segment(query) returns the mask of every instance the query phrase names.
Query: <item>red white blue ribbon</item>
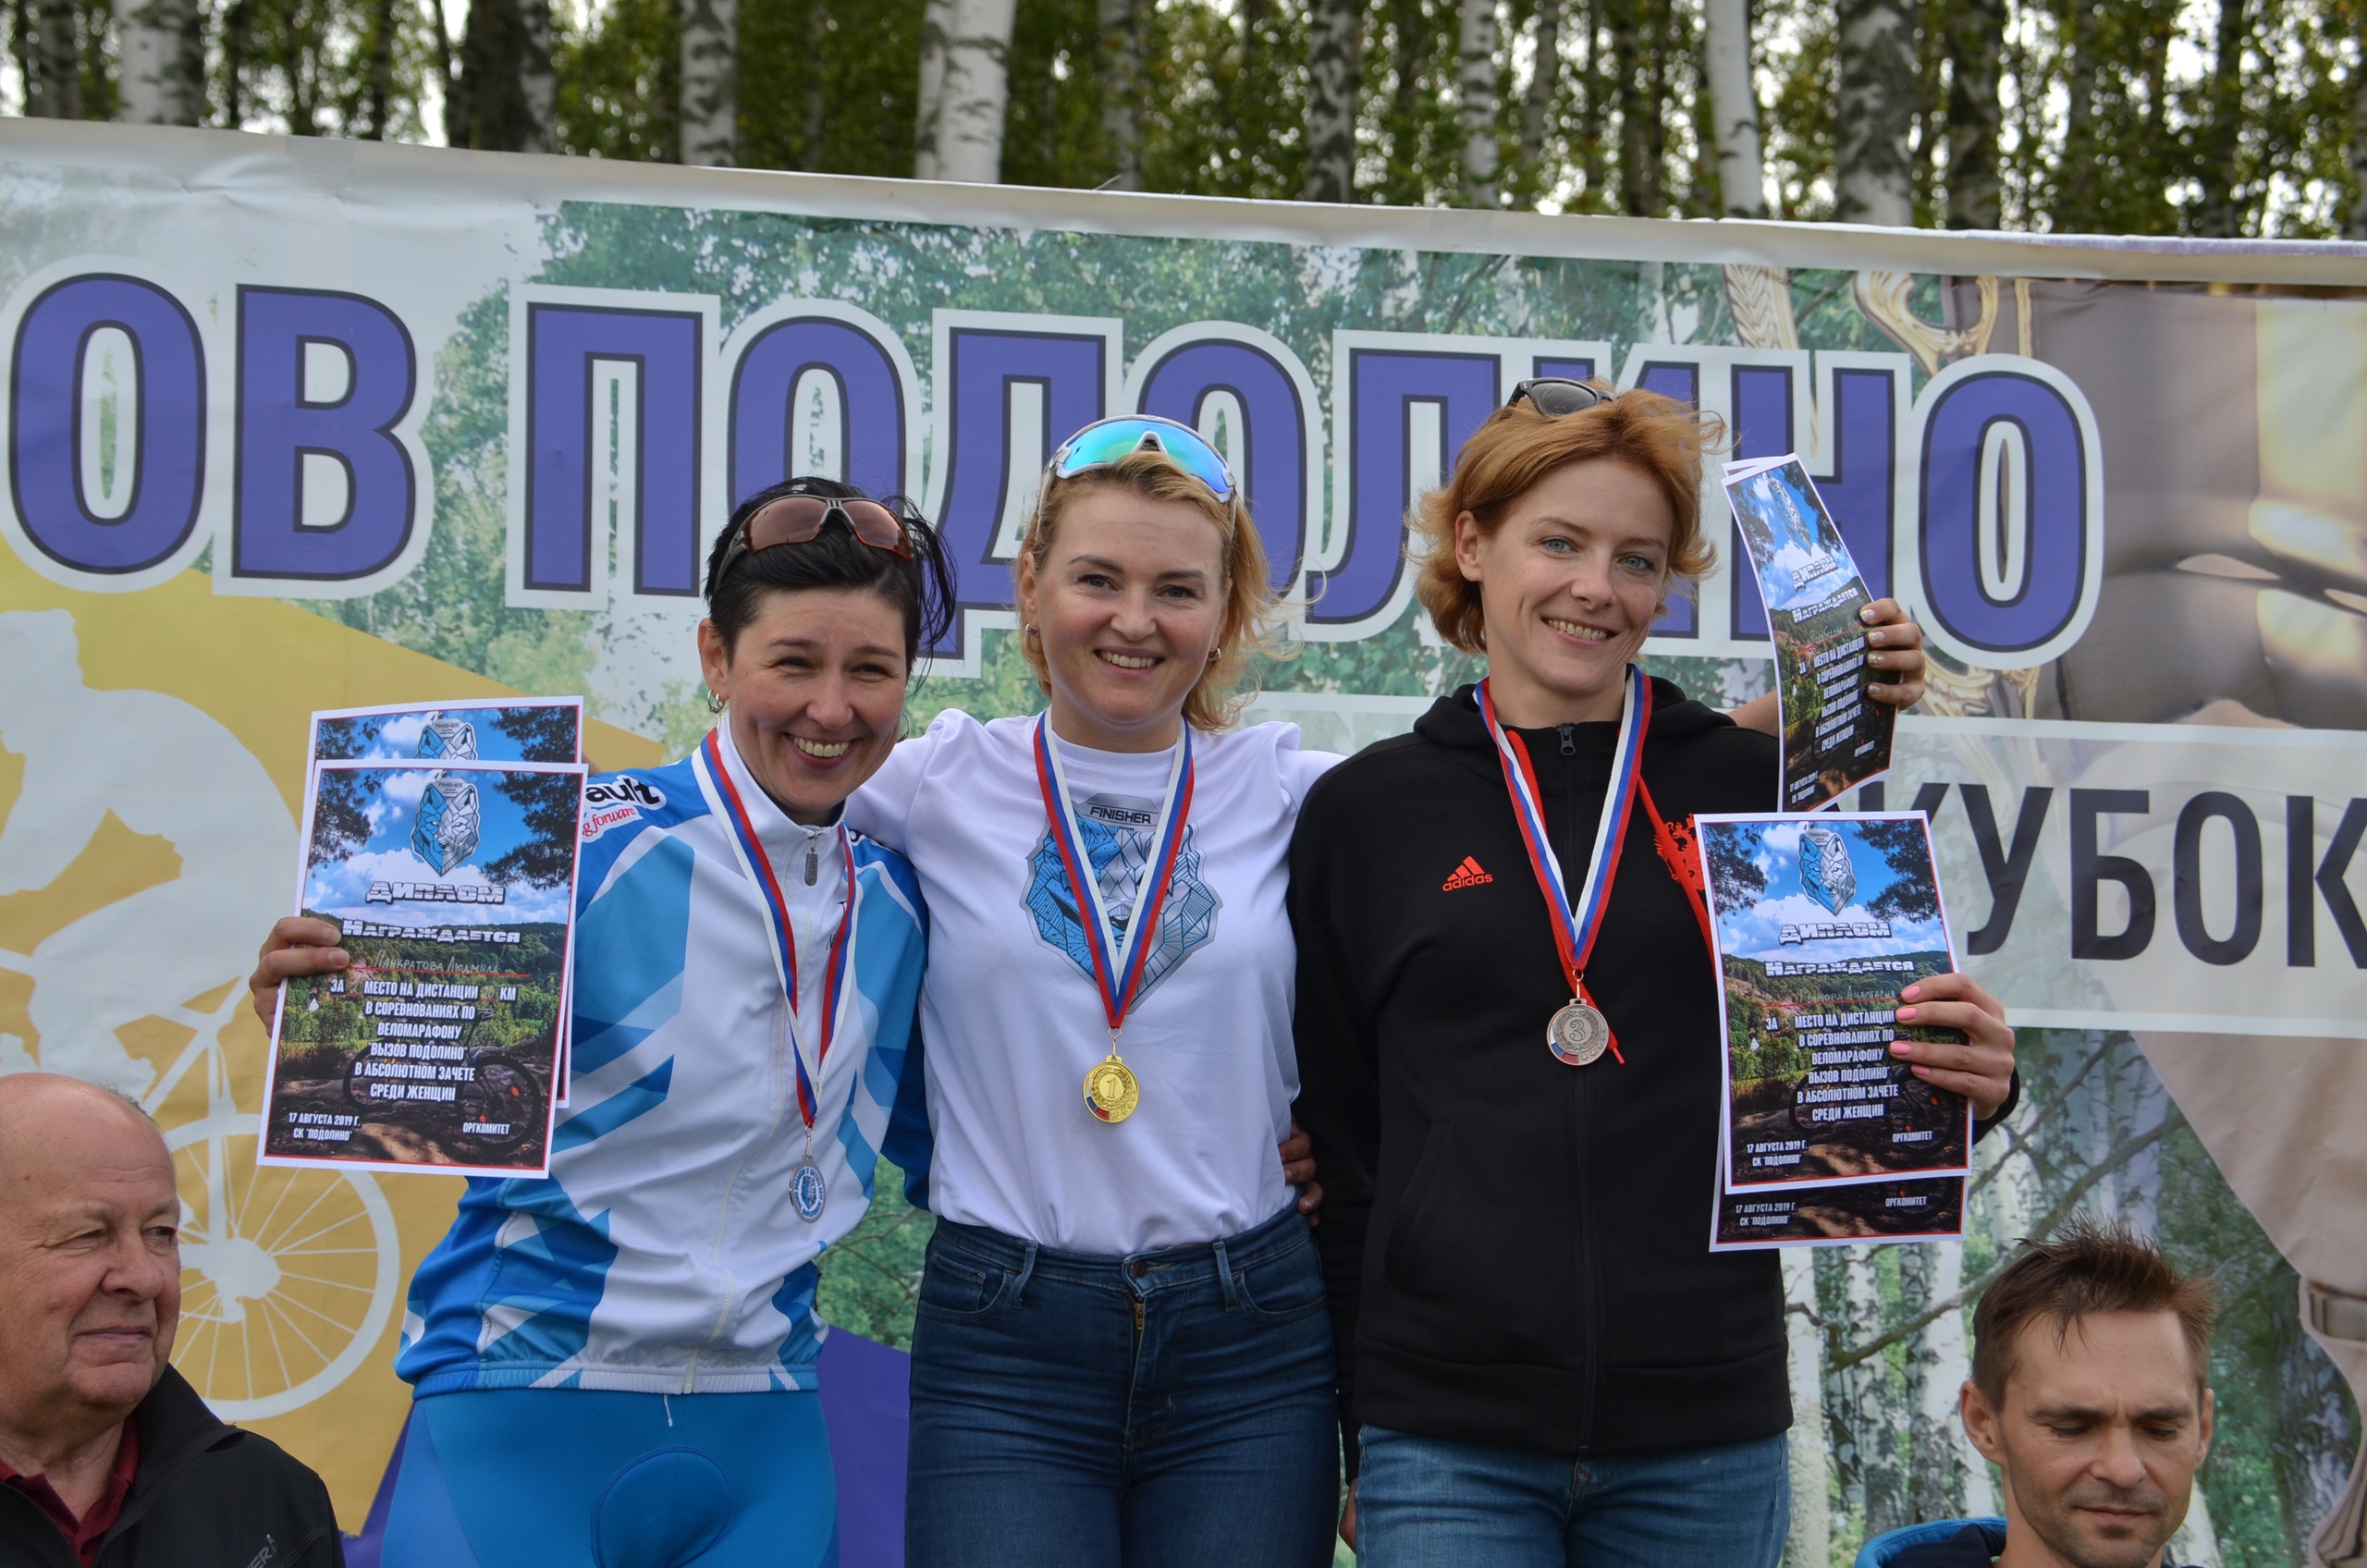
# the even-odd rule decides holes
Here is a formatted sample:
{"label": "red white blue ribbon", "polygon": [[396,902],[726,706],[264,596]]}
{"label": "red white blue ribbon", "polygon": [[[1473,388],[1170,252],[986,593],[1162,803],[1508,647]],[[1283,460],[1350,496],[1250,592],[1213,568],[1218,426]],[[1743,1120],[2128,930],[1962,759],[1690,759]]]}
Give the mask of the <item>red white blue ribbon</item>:
{"label": "red white blue ribbon", "polygon": [[1113,1045],[1141,984],[1189,816],[1195,778],[1189,725],[1184,727],[1151,841],[1156,847],[1122,940],[1100,898],[1098,879],[1078,827],[1060,758],[1045,718],[1039,717],[1035,738],[1036,769],[1051,834],[1078,908]]}
{"label": "red white blue ribbon", "polygon": [[810,1139],[818,1112],[816,1086],[833,1040],[844,986],[856,892],[856,880],[849,837],[842,829],[838,835],[845,864],[845,902],[830,950],[818,1035],[810,1072],[799,1017],[799,967],[793,930],[786,900],[744,800],[725,763],[718,728],[703,741],[701,761],[723,805],[742,868],[758,891],[778,974],[789,1003],[791,1045],[796,1070],[799,1109]]}
{"label": "red white blue ribbon", "polygon": [[[1584,986],[1585,970],[1606,913],[1628,824],[1642,778],[1642,751],[1650,718],[1651,695],[1649,679],[1632,663],[1626,668],[1622,717],[1614,748],[1611,780],[1584,879],[1573,899],[1546,828],[1534,766],[1523,739],[1497,719],[1487,680],[1480,682],[1477,693],[1480,714],[1495,744],[1527,856],[1548,908],[1555,946],[1574,998],[1594,1005]],[[1615,1059],[1623,1062],[1613,1033],[1610,1048]]]}

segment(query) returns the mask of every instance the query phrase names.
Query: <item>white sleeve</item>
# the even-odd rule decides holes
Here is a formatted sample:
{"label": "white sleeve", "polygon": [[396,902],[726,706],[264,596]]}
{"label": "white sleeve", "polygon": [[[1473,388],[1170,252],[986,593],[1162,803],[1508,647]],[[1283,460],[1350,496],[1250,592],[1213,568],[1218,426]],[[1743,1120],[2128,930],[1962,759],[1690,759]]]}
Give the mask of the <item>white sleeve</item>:
{"label": "white sleeve", "polygon": [[957,708],[940,713],[924,733],[899,742],[875,774],[854,791],[847,802],[845,820],[850,828],[899,853],[905,852],[910,821],[926,778],[947,747],[953,744],[963,729],[977,729],[977,720]]}
{"label": "white sleeve", "polygon": [[1278,723],[1271,727],[1282,733],[1276,736],[1275,759],[1280,782],[1294,812],[1301,805],[1316,780],[1345,759],[1338,753],[1300,748],[1300,731],[1295,724]]}

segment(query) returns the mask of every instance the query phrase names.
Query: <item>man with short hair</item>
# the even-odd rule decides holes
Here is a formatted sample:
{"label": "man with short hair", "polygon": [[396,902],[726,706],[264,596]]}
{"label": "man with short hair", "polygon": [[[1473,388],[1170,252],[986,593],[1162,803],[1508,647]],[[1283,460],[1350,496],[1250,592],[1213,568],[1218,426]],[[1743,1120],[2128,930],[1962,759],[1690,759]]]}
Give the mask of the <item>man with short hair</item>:
{"label": "man with short hair", "polygon": [[2181,1276],[2154,1245],[2120,1227],[2076,1218],[2047,1243],[2029,1243],[1989,1288],[1975,1311],[1972,1375],[1960,1392],[1960,1414],[1975,1447],[2003,1472],[2007,1525],[2002,1543],[1980,1525],[1904,1550],[1891,1560],[1891,1568],[1989,1568],[1993,1556],[1996,1568],[2165,1568],[2165,1548],[2186,1518],[2197,1471],[2209,1452],[2214,1401],[2206,1381],[2214,1309],[2211,1282]]}
{"label": "man with short hair", "polygon": [[112,1091],[53,1073],[0,1076],[0,1563],[54,1568],[144,1568],[151,1564],[221,1563],[227,1568],[337,1568],[343,1550],[325,1488],[316,1476],[267,1440],[218,1421],[168,1362],[179,1310],[178,1200],[170,1156],[154,1125],[136,1105]]}

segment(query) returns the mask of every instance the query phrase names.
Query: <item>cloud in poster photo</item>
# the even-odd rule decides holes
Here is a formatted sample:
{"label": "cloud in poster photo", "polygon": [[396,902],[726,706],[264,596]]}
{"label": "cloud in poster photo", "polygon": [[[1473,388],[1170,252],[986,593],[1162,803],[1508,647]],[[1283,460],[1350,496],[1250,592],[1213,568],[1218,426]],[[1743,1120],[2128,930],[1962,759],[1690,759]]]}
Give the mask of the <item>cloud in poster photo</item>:
{"label": "cloud in poster photo", "polygon": [[[411,766],[322,768],[304,899],[307,907],[335,917],[422,925],[502,925],[564,921],[571,890],[565,870],[580,781],[574,774]],[[452,890],[452,901],[371,900],[372,887],[381,884],[433,884]],[[469,899],[469,889],[485,889],[483,900]]]}
{"label": "cloud in poster photo", "polygon": [[[1874,824],[1827,815],[1813,825],[1839,838],[1855,889],[1835,909],[1815,896],[1802,875],[1802,823],[1796,820],[1704,825],[1727,841],[1717,850],[1729,858],[1719,878],[1717,913],[1721,949],[1729,954],[1764,960],[1809,961],[1888,956],[1917,950],[1945,950],[1948,939],[1932,884],[1928,853],[1898,830],[1908,828],[1919,841],[1923,829],[1910,819]],[[1889,937],[1825,938],[1785,943],[1784,928],[1886,925]],[[1878,835],[1902,840],[1888,854],[1883,843],[1869,841],[1869,827]],[[1751,870],[1740,876],[1737,861]],[[1900,849],[1919,851],[1899,857]]]}

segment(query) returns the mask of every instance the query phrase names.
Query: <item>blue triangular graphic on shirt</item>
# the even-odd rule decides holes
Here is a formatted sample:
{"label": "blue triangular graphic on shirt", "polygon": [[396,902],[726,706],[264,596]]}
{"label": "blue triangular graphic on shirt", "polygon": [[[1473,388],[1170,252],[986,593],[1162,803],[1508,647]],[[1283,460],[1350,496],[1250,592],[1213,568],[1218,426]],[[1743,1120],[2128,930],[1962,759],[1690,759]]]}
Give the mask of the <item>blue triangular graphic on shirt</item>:
{"label": "blue triangular graphic on shirt", "polygon": [[[1147,995],[1192,953],[1211,940],[1221,900],[1201,876],[1201,858],[1194,845],[1196,828],[1187,825],[1178,853],[1168,896],[1162,907],[1156,944],[1147,956],[1138,998]],[[1049,827],[1030,858],[1031,878],[1024,901],[1043,941],[1065,954],[1089,979],[1094,973],[1085,928]],[[1107,889],[1114,879],[1111,866],[1132,849],[1109,827],[1087,816],[1076,824],[1098,882]],[[1122,939],[1132,904],[1115,921]]]}

